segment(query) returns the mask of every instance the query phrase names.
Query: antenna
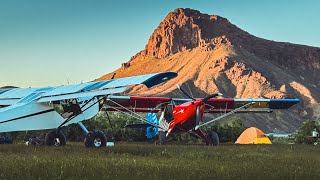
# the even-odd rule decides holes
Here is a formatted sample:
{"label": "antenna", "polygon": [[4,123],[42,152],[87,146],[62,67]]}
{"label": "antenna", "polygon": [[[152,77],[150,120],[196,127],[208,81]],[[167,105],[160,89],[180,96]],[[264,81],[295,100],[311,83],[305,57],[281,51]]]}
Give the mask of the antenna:
{"label": "antenna", "polygon": [[70,85],[69,78],[68,79],[67,75],[65,75],[65,79],[66,79],[68,85]]}

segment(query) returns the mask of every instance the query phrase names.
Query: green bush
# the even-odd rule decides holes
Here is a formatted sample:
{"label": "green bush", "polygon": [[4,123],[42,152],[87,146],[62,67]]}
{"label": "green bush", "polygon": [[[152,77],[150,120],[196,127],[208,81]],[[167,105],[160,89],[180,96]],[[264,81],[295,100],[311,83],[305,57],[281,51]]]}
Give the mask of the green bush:
{"label": "green bush", "polygon": [[315,139],[311,137],[313,131],[315,128],[319,132],[320,127],[316,123],[315,121],[308,120],[304,122],[302,126],[297,132],[295,136],[295,142],[298,143],[303,143],[310,144],[314,143]]}
{"label": "green bush", "polygon": [[219,135],[220,141],[221,142],[235,142],[237,139],[241,134],[247,127],[244,125],[239,117],[231,117],[230,119],[226,120],[229,123],[216,123],[212,125],[212,126],[208,128],[210,132],[211,131],[215,131]]}

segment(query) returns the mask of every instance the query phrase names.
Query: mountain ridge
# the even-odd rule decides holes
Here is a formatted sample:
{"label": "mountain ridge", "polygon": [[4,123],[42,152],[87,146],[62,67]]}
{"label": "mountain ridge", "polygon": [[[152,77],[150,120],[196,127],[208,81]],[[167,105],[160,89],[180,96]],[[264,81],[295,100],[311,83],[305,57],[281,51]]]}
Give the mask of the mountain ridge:
{"label": "mountain ridge", "polygon": [[[129,92],[146,96],[152,95],[181,97],[181,93],[176,89],[175,84],[181,84],[190,90],[195,96],[200,97],[217,92],[222,92],[226,97],[247,98],[288,98],[297,97],[301,99],[301,103],[287,112],[276,112],[269,118],[267,123],[261,122],[262,129],[270,131],[275,128],[281,128],[288,132],[293,130],[300,126],[304,119],[312,119],[320,117],[320,94],[319,90],[320,84],[320,48],[266,40],[254,36],[232,24],[225,18],[215,15],[202,14],[197,10],[179,8],[168,14],[151,35],[144,49],[132,57],[127,63],[123,63],[120,68],[99,78],[99,80],[110,79],[114,74],[116,78],[128,76],[165,71],[173,71],[178,73],[178,77],[154,88],[148,90],[141,86],[135,87]],[[256,125],[257,119],[263,117],[259,115],[254,115],[256,120],[252,117],[244,116],[248,125]],[[283,123],[279,124],[272,122],[272,118]]]}

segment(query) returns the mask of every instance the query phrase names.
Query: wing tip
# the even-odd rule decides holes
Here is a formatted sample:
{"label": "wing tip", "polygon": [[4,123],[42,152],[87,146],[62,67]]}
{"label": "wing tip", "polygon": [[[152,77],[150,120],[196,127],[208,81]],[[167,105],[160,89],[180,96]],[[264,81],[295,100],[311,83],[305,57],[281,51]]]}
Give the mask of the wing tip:
{"label": "wing tip", "polygon": [[174,72],[162,72],[157,74],[156,74],[142,83],[143,84],[147,86],[149,88],[153,87],[154,86],[169,80],[174,78],[177,77],[178,74]]}

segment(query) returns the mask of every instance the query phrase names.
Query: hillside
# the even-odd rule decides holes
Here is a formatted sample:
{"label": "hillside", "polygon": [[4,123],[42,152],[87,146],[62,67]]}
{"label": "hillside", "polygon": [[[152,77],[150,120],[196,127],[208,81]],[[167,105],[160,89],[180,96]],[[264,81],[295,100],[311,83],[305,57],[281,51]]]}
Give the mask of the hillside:
{"label": "hillside", "polygon": [[290,98],[297,97],[303,101],[289,111],[281,111],[270,114],[240,115],[247,126],[256,126],[270,133],[275,128],[285,132],[291,132],[300,126],[305,119],[317,119],[320,115],[320,48],[281,42],[272,41],[256,37],[244,31],[232,24],[225,18],[215,15],[202,14],[197,10],[179,8],[168,14],[151,35],[144,49],[134,56],[117,70],[101,77],[98,79],[109,79],[115,74],[115,78],[142,74],[166,71],[173,71],[179,73],[178,77],[163,84],[148,90],[142,87],[134,87],[129,93],[148,95],[182,97],[181,93],[177,90],[175,84],[180,84],[192,92],[195,97],[202,97],[208,94],[219,92],[223,93],[225,97],[249,98]]}

